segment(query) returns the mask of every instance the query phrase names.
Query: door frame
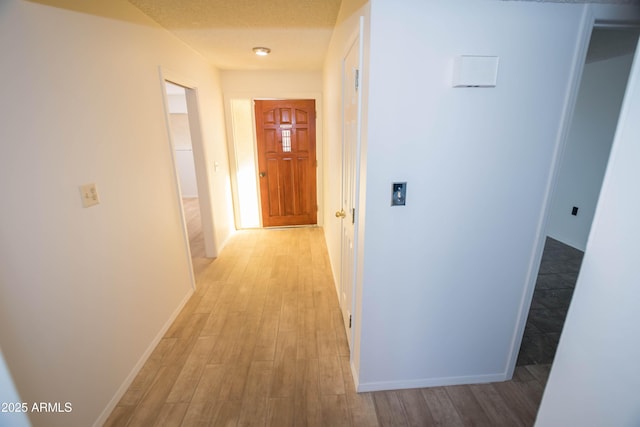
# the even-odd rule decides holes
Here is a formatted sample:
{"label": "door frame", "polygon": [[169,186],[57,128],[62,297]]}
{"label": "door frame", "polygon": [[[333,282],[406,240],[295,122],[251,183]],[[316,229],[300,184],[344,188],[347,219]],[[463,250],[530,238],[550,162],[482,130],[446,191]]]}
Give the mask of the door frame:
{"label": "door frame", "polygon": [[[324,223],[324,215],[323,211],[324,201],[322,196],[324,191],[323,170],[323,154],[324,150],[323,135],[323,111],[322,94],[318,92],[291,92],[284,90],[274,90],[268,89],[243,92],[232,91],[225,94],[225,110],[227,135],[232,195],[235,222],[237,230],[244,228],[240,221],[240,211],[242,204],[242,196],[239,192],[238,185],[239,166],[237,162],[238,156],[238,142],[233,130],[231,102],[235,100],[249,100],[252,104],[251,112],[252,134],[253,139],[252,146],[254,163],[253,163],[255,186],[259,189],[259,173],[257,157],[257,131],[256,126],[254,100],[294,100],[311,99],[315,101],[316,109],[316,159],[318,163],[316,170],[316,198],[318,206],[317,226],[321,227]],[[263,229],[262,215],[259,209],[258,213],[259,227]],[[258,190],[258,206],[260,206],[260,195]]]}
{"label": "door frame", "polygon": [[554,152],[549,173],[542,207],[529,265],[525,287],[518,311],[516,324],[506,367],[506,378],[512,378],[515,368],[522,341],[544,248],[555,189],[573,120],[592,32],[596,28],[619,28],[640,27],[640,15],[635,19],[629,19],[629,10],[637,12],[637,8],[623,6],[597,5],[588,4],[584,6],[576,48],[572,64],[572,72],[569,78],[569,85],[565,98],[561,119],[561,126],[557,135]]}
{"label": "door frame", "polygon": [[169,82],[185,88],[185,93],[187,105],[187,111],[194,161],[204,243],[206,257],[215,258],[218,254],[215,240],[211,196],[210,198],[209,172],[207,164],[201,123],[197,84],[181,75],[159,66],[159,73],[165,117],[165,121],[167,129],[173,178],[175,185],[178,205],[182,226],[183,238],[189,269],[192,288],[196,289],[195,273],[193,267],[187,225],[182,200],[182,192],[180,188],[179,176],[172,131],[171,131],[169,106],[165,83]]}
{"label": "door frame", "polygon": [[[359,335],[361,315],[362,300],[358,296],[358,241],[361,212],[360,197],[360,178],[362,147],[363,81],[364,55],[364,17],[360,16],[357,30],[351,36],[342,55],[341,64],[341,124],[342,132],[341,155],[342,164],[341,169],[341,184],[340,209],[344,209],[341,203],[344,199],[345,163],[345,112],[344,108],[346,83],[345,78],[345,66],[347,57],[353,48],[358,49],[359,88],[357,95],[357,110],[355,160],[353,183],[354,187],[354,204],[355,214],[353,220],[353,244],[351,261],[352,265],[351,276],[350,291],[351,295],[349,311],[352,318],[352,325],[350,329],[345,325],[346,334],[348,334],[348,341],[350,348],[350,361],[352,372],[356,372],[353,364],[355,355],[359,352],[359,340],[355,343]],[[343,226],[341,222],[340,229],[340,266],[339,270],[340,284],[338,291],[338,299],[342,312],[343,308],[342,296],[345,285],[343,276],[344,272],[343,263],[350,258],[343,253],[344,245],[343,241],[344,237]]]}

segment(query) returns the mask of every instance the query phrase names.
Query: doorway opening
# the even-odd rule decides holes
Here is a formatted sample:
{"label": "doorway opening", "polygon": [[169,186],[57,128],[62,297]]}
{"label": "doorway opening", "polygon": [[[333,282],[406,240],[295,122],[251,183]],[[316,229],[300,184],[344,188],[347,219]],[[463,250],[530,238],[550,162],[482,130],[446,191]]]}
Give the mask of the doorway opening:
{"label": "doorway opening", "polygon": [[185,238],[185,250],[190,262],[192,285],[195,290],[195,275],[208,265],[216,255],[211,217],[211,206],[208,195],[208,187],[206,177],[206,163],[204,159],[203,147],[198,110],[197,94],[195,88],[181,85],[175,79],[163,78],[166,116],[178,196],[178,202],[183,223],[183,230]]}
{"label": "doorway opening", "polygon": [[165,81],[168,106],[169,126],[171,134],[173,152],[174,156],[185,223],[187,231],[191,259],[197,274],[197,264],[199,259],[205,258],[204,243],[196,174],[187,103],[186,91],[184,87]]}
{"label": "doorway opening", "polygon": [[[322,94],[317,92],[299,92],[288,89],[286,84],[272,86],[270,80],[264,82],[266,89],[247,91],[232,87],[227,87],[225,94],[225,110],[227,134],[231,192],[234,210],[234,216],[236,229],[262,228],[264,225],[262,219],[261,195],[257,147],[257,135],[255,111],[255,102],[265,100],[312,100],[315,104],[315,157],[317,161],[314,178],[316,182],[316,204],[320,206],[317,212],[316,225],[323,225],[322,195],[323,191],[323,157]],[[281,79],[286,83],[286,78]]]}
{"label": "doorway opening", "polygon": [[545,244],[522,341],[516,365],[546,365],[552,363],[579,273],[614,137],[640,30],[636,29],[609,27],[604,28],[595,27],[592,32],[578,93],[574,112],[563,155],[556,178],[547,224]]}

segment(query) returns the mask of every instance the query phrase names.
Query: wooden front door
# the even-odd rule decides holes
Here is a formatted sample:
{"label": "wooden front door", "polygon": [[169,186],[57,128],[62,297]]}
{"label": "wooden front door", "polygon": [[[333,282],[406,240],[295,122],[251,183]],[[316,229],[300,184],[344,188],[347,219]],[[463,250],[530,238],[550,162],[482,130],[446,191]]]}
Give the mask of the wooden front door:
{"label": "wooden front door", "polygon": [[264,227],[317,224],[315,121],[315,100],[256,100],[255,108],[262,219]]}

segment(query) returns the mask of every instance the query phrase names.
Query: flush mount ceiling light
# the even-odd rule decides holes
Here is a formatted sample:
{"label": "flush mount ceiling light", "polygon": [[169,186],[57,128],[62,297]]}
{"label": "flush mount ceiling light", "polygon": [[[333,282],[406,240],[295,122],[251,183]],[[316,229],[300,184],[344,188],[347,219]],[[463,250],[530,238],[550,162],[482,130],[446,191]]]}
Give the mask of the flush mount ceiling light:
{"label": "flush mount ceiling light", "polygon": [[254,53],[259,56],[264,56],[268,55],[271,51],[272,50],[266,47],[254,47],[253,50]]}

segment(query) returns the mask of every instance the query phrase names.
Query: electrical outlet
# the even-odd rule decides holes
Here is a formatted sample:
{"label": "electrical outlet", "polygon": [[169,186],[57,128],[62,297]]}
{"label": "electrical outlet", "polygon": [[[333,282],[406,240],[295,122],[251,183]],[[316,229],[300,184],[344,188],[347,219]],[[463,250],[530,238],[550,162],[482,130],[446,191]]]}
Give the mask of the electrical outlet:
{"label": "electrical outlet", "polygon": [[392,193],[391,206],[404,206],[406,203],[406,182],[398,182],[392,184]]}
{"label": "electrical outlet", "polygon": [[86,208],[96,205],[100,203],[98,196],[96,185],[93,183],[80,186],[81,198],[83,207]]}

